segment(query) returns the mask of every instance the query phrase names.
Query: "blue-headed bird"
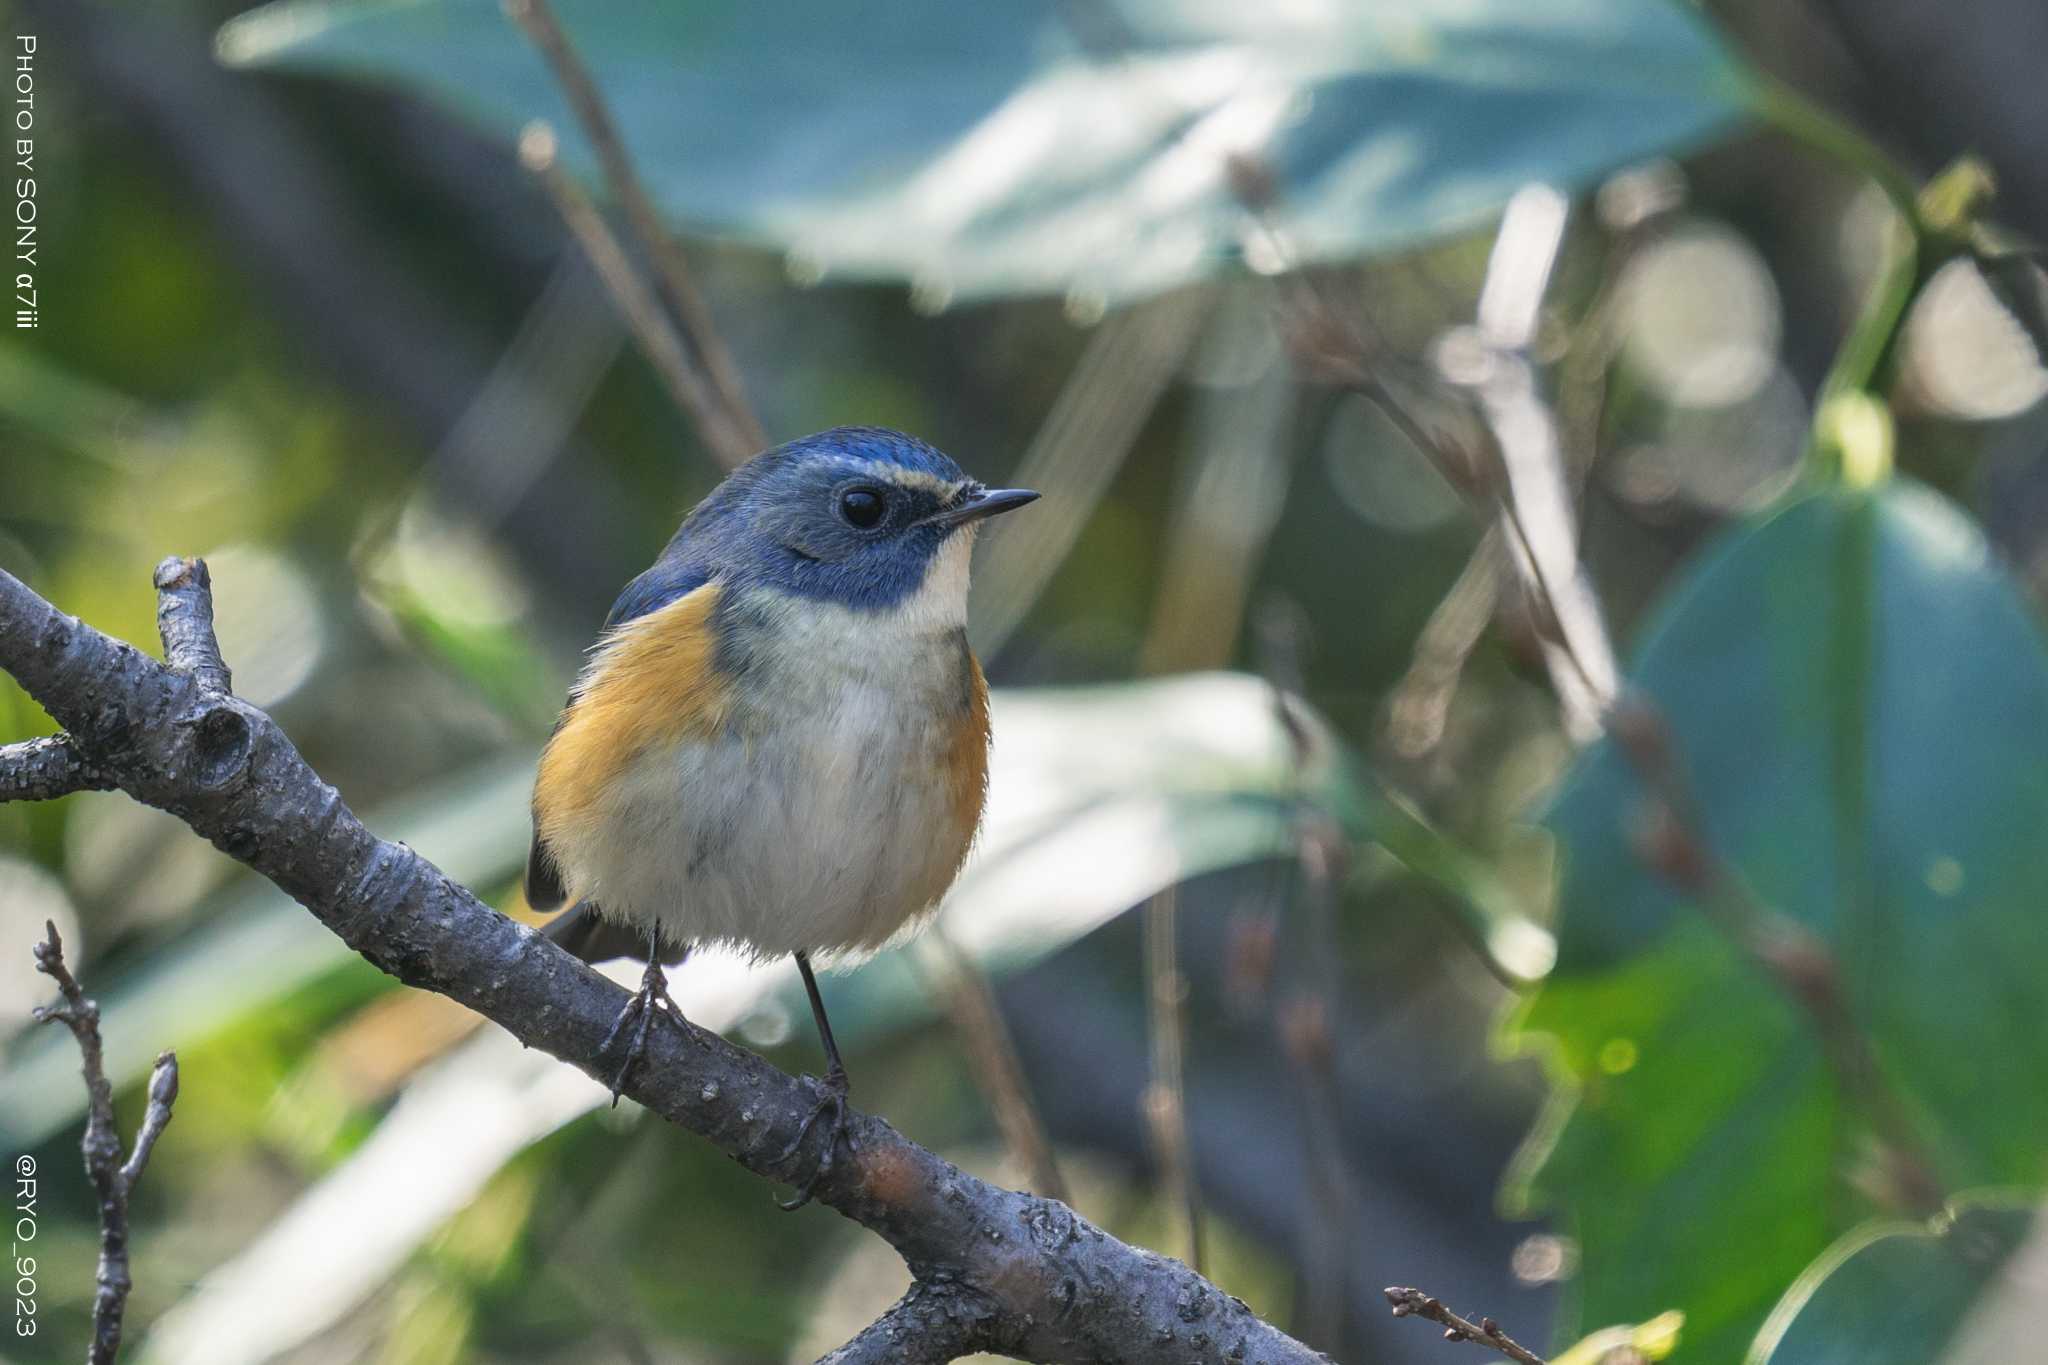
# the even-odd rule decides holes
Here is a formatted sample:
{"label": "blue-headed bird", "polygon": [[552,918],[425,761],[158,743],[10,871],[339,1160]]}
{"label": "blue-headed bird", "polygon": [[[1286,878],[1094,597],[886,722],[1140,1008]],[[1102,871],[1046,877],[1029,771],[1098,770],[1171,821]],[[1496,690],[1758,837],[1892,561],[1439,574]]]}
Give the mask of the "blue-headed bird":
{"label": "blue-headed bird", "polygon": [[1036,499],[1030,490],[985,488],[932,446],[892,430],[841,427],[774,448],[742,464],[687,516],[658,559],[620,594],[542,754],[535,788],[526,898],[539,911],[570,905],[546,932],[585,960],[645,956],[644,979],[605,1042],[628,1041],[613,1087],[615,1100],[657,1014],[667,1010],[688,1031],[662,972],[698,944],[729,944],[760,958],[794,955],[828,1062],[822,1098],[785,1157],[792,1156],[821,1116],[832,1121],[816,1170],[790,1208],[830,1169],[845,1120],[848,1083],[811,965],[813,953],[855,958],[881,947],[927,915],[954,880],[977,830],[986,791],[990,731],[986,685],[965,633],[971,549],[980,521]]}

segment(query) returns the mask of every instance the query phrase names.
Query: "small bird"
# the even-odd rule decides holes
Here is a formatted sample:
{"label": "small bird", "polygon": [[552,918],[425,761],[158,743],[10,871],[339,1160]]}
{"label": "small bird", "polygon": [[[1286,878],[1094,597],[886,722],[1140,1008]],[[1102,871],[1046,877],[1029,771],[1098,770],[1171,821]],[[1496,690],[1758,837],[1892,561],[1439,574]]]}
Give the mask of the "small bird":
{"label": "small bird", "polygon": [[644,956],[643,982],[605,1039],[605,1051],[633,1029],[613,1087],[614,1103],[659,1011],[684,1023],[663,974],[697,944],[729,944],[760,959],[794,955],[828,1062],[823,1096],[783,1158],[793,1156],[822,1115],[832,1122],[818,1167],[787,1208],[799,1207],[831,1165],[845,1123],[848,1083],[812,969],[813,954],[858,955],[880,948],[934,907],[956,877],[978,827],[986,790],[990,733],[986,684],[965,632],[971,549],[981,520],[1035,501],[1035,491],[985,488],[932,446],[895,431],[847,426],[761,452],[737,468],[687,516],[654,565],[629,583],[613,607],[539,761],[525,894],[535,910],[571,907],[548,926],[548,936],[587,961]]}

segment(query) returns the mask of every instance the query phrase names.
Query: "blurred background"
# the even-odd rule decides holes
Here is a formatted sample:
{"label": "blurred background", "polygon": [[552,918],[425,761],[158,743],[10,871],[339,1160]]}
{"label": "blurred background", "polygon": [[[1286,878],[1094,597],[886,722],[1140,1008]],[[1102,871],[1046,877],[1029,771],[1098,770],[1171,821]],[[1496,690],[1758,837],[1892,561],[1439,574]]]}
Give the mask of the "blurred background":
{"label": "blurred background", "polygon": [[[1592,664],[1630,647],[1703,544],[1793,489],[1822,382],[1898,242],[1894,209],[1842,139],[1917,183],[1971,152],[1996,175],[1992,219],[2017,240],[2048,238],[2048,13],[2031,0],[1656,4],[1645,0],[1299,5],[1258,16],[1180,0],[1006,6],[561,6],[772,441],[854,422],[913,431],[990,483],[1039,486],[1046,500],[983,538],[973,628],[997,696],[997,778],[984,845],[932,939],[824,983],[861,1103],[978,1174],[1065,1195],[1117,1235],[1190,1259],[1256,1310],[1346,1362],[1444,1359],[1437,1331],[1387,1316],[1380,1286],[1414,1283],[1535,1343],[1686,1309],[1679,1360],[1735,1361],[1795,1272],[1868,1211],[1825,1155],[1793,1222],[1689,1239],[1669,1277],[1629,1278],[1660,1244],[1584,1208],[1665,1196],[1670,1157],[1596,1160],[1533,1182],[1577,1083],[1655,1069],[1568,1039],[1549,1072],[1511,1016],[1560,959],[1556,845],[1538,817],[1594,730],[1494,507],[1520,504],[1539,555],[1583,553]],[[40,324],[0,340],[0,563],[69,612],[153,649],[152,565],[171,552],[206,556],[237,693],[270,711],[359,814],[517,916],[533,759],[596,624],[729,457],[675,402],[516,142],[540,118],[591,195],[611,199],[545,65],[496,4],[16,3],[9,32],[33,35]],[[858,1330],[908,1283],[893,1252],[824,1209],[779,1215],[763,1182],[439,998],[398,988],[173,818],[111,793],[0,807],[0,1136],[43,1170],[41,1335],[0,1357],[75,1359],[87,1335],[94,1222],[75,1153],[84,1102],[69,1041],[26,1022],[45,990],[28,950],[51,918],[99,999],[127,1121],[157,1048],[180,1050],[184,1097],[138,1195],[130,1355],[143,1361],[806,1361]],[[2039,270],[1964,252],[1923,275],[1883,358],[1890,459],[1977,519],[2031,614],[2048,579],[2048,412]],[[791,977],[707,957],[678,978],[683,1008],[796,1070],[820,1066]],[[49,732],[47,717],[0,679],[0,742]],[[1647,1106],[1645,1152],[1719,1140]],[[1538,423],[1534,469],[1487,474],[1522,420]],[[1953,1184],[2039,1180],[2032,1145]],[[1706,1049],[1771,1049],[1706,1009]],[[2022,1062],[2039,1050],[2040,1013],[2005,1027]]]}

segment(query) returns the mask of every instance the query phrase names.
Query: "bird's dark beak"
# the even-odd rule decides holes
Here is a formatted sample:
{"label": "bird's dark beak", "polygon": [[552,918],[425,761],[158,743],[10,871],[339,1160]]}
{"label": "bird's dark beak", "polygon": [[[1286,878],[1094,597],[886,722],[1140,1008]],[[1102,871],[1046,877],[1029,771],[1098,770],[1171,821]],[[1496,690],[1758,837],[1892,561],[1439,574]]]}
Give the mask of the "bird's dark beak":
{"label": "bird's dark beak", "polygon": [[963,502],[926,517],[919,524],[951,528],[1019,508],[1038,499],[1040,495],[1036,490],[1020,489],[980,489],[969,494]]}

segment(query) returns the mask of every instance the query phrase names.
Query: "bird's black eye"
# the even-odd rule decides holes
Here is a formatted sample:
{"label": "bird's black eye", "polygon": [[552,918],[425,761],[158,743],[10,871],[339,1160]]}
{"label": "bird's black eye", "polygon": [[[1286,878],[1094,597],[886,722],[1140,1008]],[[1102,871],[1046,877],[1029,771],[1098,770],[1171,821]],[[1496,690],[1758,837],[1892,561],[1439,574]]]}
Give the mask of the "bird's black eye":
{"label": "bird's black eye", "polygon": [[880,523],[884,515],[885,505],[882,497],[877,491],[867,488],[855,488],[843,492],[839,498],[839,512],[846,522],[858,529],[871,529]]}

